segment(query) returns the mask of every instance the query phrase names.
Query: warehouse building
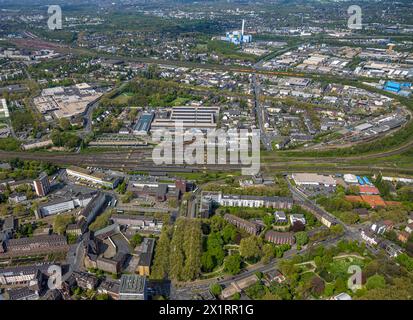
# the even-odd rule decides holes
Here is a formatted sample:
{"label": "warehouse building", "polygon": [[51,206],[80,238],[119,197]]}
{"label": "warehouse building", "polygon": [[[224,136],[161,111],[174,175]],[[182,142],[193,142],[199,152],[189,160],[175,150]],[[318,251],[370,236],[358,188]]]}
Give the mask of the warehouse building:
{"label": "warehouse building", "polygon": [[121,282],[120,286],[119,293],[120,300],[147,300],[147,282],[145,277],[138,275],[127,274],[123,274],[121,278]]}
{"label": "warehouse building", "polygon": [[177,123],[182,123],[184,129],[194,129],[207,130],[216,128],[220,107],[189,106],[183,106],[181,107],[173,107],[169,113],[169,117],[163,118],[156,118],[152,123],[151,130],[161,129],[165,129],[174,130]]}
{"label": "warehouse building", "polygon": [[144,135],[148,133],[151,127],[151,124],[154,119],[154,113],[143,113],[140,117],[133,130],[133,133],[136,135]]}
{"label": "warehouse building", "polygon": [[336,183],[335,179],[331,176],[327,176],[311,173],[295,173],[291,175],[296,185],[301,186],[309,186],[311,185],[316,186],[335,187]]}
{"label": "warehouse building", "polygon": [[67,167],[66,171],[68,175],[77,179],[85,180],[85,181],[102,186],[113,189],[117,187],[120,182],[121,178],[106,175],[100,172],[93,172],[89,170],[80,167],[72,166],[68,168]]}
{"label": "warehouse building", "polygon": [[35,215],[37,219],[40,219],[47,216],[58,214],[64,212],[70,211],[78,207],[82,208],[87,206],[89,202],[93,199],[95,193],[91,193],[87,194],[84,194],[77,197],[71,198],[59,198],[42,205],[36,210]]}

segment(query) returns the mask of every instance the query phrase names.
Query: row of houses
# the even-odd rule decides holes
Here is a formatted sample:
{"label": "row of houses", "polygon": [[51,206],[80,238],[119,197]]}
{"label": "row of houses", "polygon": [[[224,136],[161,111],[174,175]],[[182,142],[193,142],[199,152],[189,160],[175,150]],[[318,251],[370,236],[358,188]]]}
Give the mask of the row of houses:
{"label": "row of houses", "polygon": [[0,253],[0,257],[14,257],[30,255],[42,254],[46,254],[54,252],[67,252],[69,248],[65,237],[61,235],[54,235],[44,235],[34,236],[29,238],[11,239],[10,240],[1,242]]}

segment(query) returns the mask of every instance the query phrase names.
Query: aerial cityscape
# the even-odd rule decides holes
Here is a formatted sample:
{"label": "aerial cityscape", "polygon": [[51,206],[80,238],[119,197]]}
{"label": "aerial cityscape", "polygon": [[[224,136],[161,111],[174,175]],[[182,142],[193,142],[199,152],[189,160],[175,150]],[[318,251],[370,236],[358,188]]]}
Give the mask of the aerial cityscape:
{"label": "aerial cityscape", "polygon": [[[413,1],[407,0],[63,0],[0,0],[0,305],[11,300],[165,300],[165,307],[158,314],[195,314],[198,309],[174,309],[166,302],[194,300],[251,304],[259,300],[413,300]],[[219,309],[219,314],[250,313],[240,305]]]}

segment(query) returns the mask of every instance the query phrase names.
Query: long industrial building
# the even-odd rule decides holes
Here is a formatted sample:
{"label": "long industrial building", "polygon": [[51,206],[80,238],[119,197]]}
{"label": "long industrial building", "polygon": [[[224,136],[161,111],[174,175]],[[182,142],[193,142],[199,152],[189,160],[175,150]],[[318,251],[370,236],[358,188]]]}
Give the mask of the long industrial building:
{"label": "long industrial building", "polygon": [[331,176],[326,176],[313,173],[293,173],[292,177],[295,183],[300,186],[303,185],[311,185],[316,186],[320,185],[328,187],[335,186],[336,186],[336,180]]}
{"label": "long industrial building", "polygon": [[89,182],[113,189],[116,188],[120,181],[119,177],[115,177],[109,176],[99,172],[92,172],[86,169],[80,167],[72,166],[66,169],[67,175],[73,177],[77,179],[81,179]]}
{"label": "long industrial building", "polygon": [[39,206],[35,213],[36,218],[39,219],[48,216],[53,215],[72,210],[79,207],[82,208],[87,206],[89,202],[93,199],[95,193],[88,193],[90,194],[79,195],[81,196],[70,198],[59,198]]}
{"label": "long industrial building", "polygon": [[190,106],[183,106],[181,107],[173,107],[169,113],[169,117],[165,118],[161,118],[157,117],[152,123],[151,130],[164,129],[174,130],[177,123],[182,123],[184,129],[198,129],[202,130],[215,129],[217,124],[217,121],[220,109],[219,107]]}

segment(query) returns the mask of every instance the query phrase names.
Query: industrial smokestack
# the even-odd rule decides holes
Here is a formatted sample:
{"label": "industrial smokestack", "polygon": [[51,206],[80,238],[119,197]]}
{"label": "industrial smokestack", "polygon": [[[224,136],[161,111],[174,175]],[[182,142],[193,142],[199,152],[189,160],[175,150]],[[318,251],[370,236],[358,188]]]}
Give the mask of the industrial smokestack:
{"label": "industrial smokestack", "polygon": [[243,18],[242,22],[242,26],[241,35],[244,36],[245,21]]}

